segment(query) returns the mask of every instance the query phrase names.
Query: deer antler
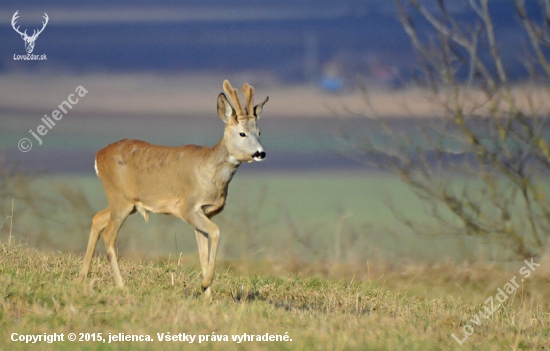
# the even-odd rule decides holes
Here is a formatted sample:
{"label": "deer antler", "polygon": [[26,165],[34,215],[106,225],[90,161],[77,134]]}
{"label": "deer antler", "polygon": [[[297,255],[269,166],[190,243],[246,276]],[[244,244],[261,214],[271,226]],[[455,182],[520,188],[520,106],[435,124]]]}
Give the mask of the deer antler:
{"label": "deer antler", "polygon": [[12,18],[12,19],[11,23],[13,28],[16,32],[22,36],[27,36],[26,31],[26,29],[24,33],[23,33],[19,31],[19,25],[16,29],[16,20],[19,18],[18,13],[18,9],[14,14]]}
{"label": "deer antler", "polygon": [[246,111],[242,108],[242,105],[237,90],[233,88],[228,79],[223,82],[223,88],[225,92],[229,97],[234,106],[235,110],[236,110],[237,116],[245,116],[247,115]]}
{"label": "deer antler", "polygon": [[253,114],[254,112],[254,100],[253,102],[254,94],[254,88],[250,85],[247,83],[245,83],[242,88],[243,93],[245,97],[245,99],[246,109],[249,115]]}
{"label": "deer antler", "polygon": [[37,37],[45,28],[49,20],[49,18],[47,14],[45,13],[46,14],[42,17],[45,19],[45,22],[42,22],[43,26],[35,35],[35,32],[36,30],[33,31],[33,33],[32,37]]}

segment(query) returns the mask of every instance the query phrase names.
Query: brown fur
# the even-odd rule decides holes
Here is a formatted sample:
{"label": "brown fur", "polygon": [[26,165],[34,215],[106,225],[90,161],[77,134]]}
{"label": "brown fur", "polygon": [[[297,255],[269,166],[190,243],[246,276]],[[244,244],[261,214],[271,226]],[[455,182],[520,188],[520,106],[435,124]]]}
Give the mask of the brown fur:
{"label": "brown fur", "polygon": [[[128,215],[139,211],[147,221],[149,212],[168,214],[181,219],[192,225],[195,230],[203,276],[202,289],[208,297],[210,293],[210,286],[213,281],[216,252],[220,233],[218,227],[210,220],[213,216],[222,211],[225,206],[229,184],[239,165],[243,162],[259,161],[266,156],[259,142],[255,116],[251,113],[242,115],[243,111],[237,92],[226,79],[223,84],[224,89],[234,103],[234,110],[224,94],[218,95],[218,113],[226,125],[223,138],[213,147],[192,145],[173,147],[155,145],[139,140],[122,140],[111,144],[99,151],[96,156],[96,171],[103,184],[108,202],[108,207],[98,213],[94,217],[85,257],[79,276],[82,282],[87,275],[96,245],[102,231],[107,253],[117,284],[122,287],[123,281],[120,272],[114,247],[117,234]],[[251,101],[251,89],[246,89],[247,103]],[[261,111],[267,100],[255,108]]]}

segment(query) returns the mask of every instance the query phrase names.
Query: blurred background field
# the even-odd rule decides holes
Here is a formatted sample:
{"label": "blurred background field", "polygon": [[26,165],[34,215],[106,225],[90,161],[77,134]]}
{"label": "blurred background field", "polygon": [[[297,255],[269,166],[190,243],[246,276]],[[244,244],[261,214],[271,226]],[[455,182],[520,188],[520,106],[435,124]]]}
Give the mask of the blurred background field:
{"label": "blurred background field", "polygon": [[[259,125],[267,155],[266,162],[241,166],[230,188],[227,210],[216,219],[222,229],[221,256],[228,259],[300,258],[305,261],[330,260],[364,263],[372,259],[410,259],[428,261],[487,259],[508,260],[506,253],[498,254],[490,238],[477,239],[468,235],[449,235],[444,227],[434,236],[411,231],[394,216],[412,218],[421,223],[433,220],[430,208],[393,174],[382,172],[375,157],[357,160],[357,145],[350,145],[350,135],[360,142],[375,141],[392,149],[396,144],[384,144],[385,123],[390,123],[394,131],[413,141],[421,139],[424,128],[446,128],[445,109],[435,103],[426,86],[418,88],[417,57],[398,19],[397,7],[384,1],[368,0],[296,2],[281,0],[265,3],[238,1],[228,4],[222,1],[152,4],[142,1],[86,5],[58,0],[38,3],[7,0],[0,4],[0,22],[9,23],[16,9],[21,14],[18,23],[25,28],[38,27],[45,11],[51,20],[36,42],[35,54],[47,53],[48,61],[17,61],[12,56],[24,53],[24,43],[9,25],[0,27],[0,147],[6,179],[0,205],[2,219],[10,216],[14,199],[13,237],[39,249],[83,252],[93,214],[106,206],[101,184],[93,172],[94,152],[110,143],[128,137],[165,145],[199,144],[212,146],[221,137],[223,125],[216,115],[215,104],[223,79],[229,78],[236,86],[248,82],[255,86],[257,97],[271,96]],[[517,58],[517,47],[524,42],[513,5],[497,1],[491,4],[496,39],[520,108],[531,108],[538,117],[548,113],[548,91],[540,81],[526,81],[525,69]],[[189,226],[161,216],[153,216],[150,224],[133,215],[120,234],[117,246],[123,255],[160,256],[195,253],[195,243]],[[79,85],[88,91],[38,143],[31,134]],[[464,23],[475,23],[468,2],[453,2],[447,6],[450,14]],[[444,142],[458,159],[472,157],[459,147],[460,135],[454,129]],[[22,137],[32,141],[32,149],[24,154],[16,147]],[[479,85],[469,97],[475,103],[485,98]],[[475,177],[459,177],[455,187],[480,181]],[[417,30],[432,28],[416,14]],[[530,13],[538,9],[536,2],[526,3]],[[437,5],[426,2],[427,10],[437,11]],[[467,75],[457,69],[458,79]]]}
{"label": "blurred background field", "polygon": [[[223,228],[219,255],[223,259],[244,259],[252,261],[273,260],[297,260],[313,262],[324,260],[353,263],[364,263],[374,259],[396,260],[400,255],[402,259],[418,259],[428,262],[439,262],[451,259],[474,259],[480,248],[456,239],[441,237],[435,242],[428,237],[415,236],[398,223],[387,205],[390,198],[394,199],[395,209],[415,218],[426,216],[419,202],[401,182],[378,175],[367,176],[356,172],[319,174],[312,172],[298,174],[283,172],[269,175],[251,174],[240,175],[234,179],[229,195],[229,204],[223,213],[216,217],[216,222]],[[50,176],[40,177],[28,183],[30,191],[37,195],[35,204],[44,207],[36,213],[23,202],[15,201],[13,237],[31,246],[45,250],[80,252],[87,241],[89,221],[95,212],[107,205],[101,184],[95,176]],[[156,215],[146,224],[141,216],[131,216],[119,234],[117,247],[122,255],[138,257],[161,257],[196,254],[196,246],[192,228],[181,221],[168,216]],[[7,201],[3,208],[8,210],[11,202]],[[100,243],[98,252],[104,252]],[[459,241],[463,247],[458,249]]]}
{"label": "blurred background field", "polygon": [[[375,259],[418,259],[428,262],[473,259],[488,248],[475,240],[440,236],[436,241],[413,233],[396,219],[391,211],[398,211],[412,218],[429,220],[425,207],[397,177],[383,173],[372,164],[360,163],[354,160],[343,134],[351,130],[361,136],[380,137],[381,129],[379,122],[365,117],[357,117],[341,109],[351,101],[359,108],[363,105],[360,93],[333,95],[306,84],[295,86],[256,86],[258,96],[269,95],[270,99],[259,125],[262,131],[262,143],[268,154],[266,162],[242,165],[231,183],[228,206],[215,220],[222,228],[221,259],[259,261],[267,259],[298,259],[307,263],[326,259],[360,264]],[[7,93],[0,100],[4,108],[0,142],[3,152],[3,168],[14,171],[20,187],[15,193],[14,237],[30,246],[45,250],[80,252],[85,249],[92,216],[107,205],[102,186],[93,169],[95,152],[110,143],[124,138],[137,139],[164,145],[200,144],[213,146],[222,136],[223,124],[215,112],[215,99],[220,90],[218,76],[173,76],[146,74],[61,76],[6,75],[0,84]],[[147,225],[140,216],[131,216],[118,237],[117,246],[121,255],[139,257],[161,257],[197,253],[192,227],[168,216],[153,215]],[[42,145],[27,131],[42,123],[39,112],[49,115],[80,84],[89,91],[42,139]],[[379,110],[390,116],[396,108],[405,117],[392,119],[400,131],[441,122],[430,118],[411,118],[404,107],[412,91],[400,91],[402,105],[381,104]],[[17,149],[17,143],[23,136],[32,140],[32,149],[25,153]],[[2,206],[4,218],[11,212],[11,198],[5,196]],[[13,91],[14,87],[38,98],[29,100]],[[376,93],[389,101],[390,91],[380,90]],[[103,252],[101,242],[97,248]]]}

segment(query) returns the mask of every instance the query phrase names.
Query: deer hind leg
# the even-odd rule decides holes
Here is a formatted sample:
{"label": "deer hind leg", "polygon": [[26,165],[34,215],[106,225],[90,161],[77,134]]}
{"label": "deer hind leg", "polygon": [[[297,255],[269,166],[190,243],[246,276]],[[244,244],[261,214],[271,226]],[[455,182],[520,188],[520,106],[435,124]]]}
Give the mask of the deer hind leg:
{"label": "deer hind leg", "polygon": [[103,234],[103,240],[106,248],[106,252],[107,258],[111,265],[113,272],[115,280],[118,286],[122,288],[124,284],[120,271],[118,264],[115,248],[116,237],[121,227],[125,220],[134,208],[132,206],[122,210],[119,209],[115,210],[111,210],[109,221]]}
{"label": "deer hind leg", "polygon": [[106,228],[110,218],[110,211],[108,207],[103,210],[97,213],[93,218],[91,231],[87,247],[86,252],[80,272],[78,277],[78,281],[82,282],[86,279],[91,263],[92,258],[95,250],[96,245],[99,239],[101,232]]}
{"label": "deer hind leg", "polygon": [[[185,218],[196,230],[197,241],[199,248],[199,253],[203,275],[201,287],[205,297],[210,297],[211,293],[210,288],[214,276],[216,255],[220,233],[219,229],[204,213],[198,212],[194,212]],[[208,251],[208,238],[210,238],[210,246]]]}

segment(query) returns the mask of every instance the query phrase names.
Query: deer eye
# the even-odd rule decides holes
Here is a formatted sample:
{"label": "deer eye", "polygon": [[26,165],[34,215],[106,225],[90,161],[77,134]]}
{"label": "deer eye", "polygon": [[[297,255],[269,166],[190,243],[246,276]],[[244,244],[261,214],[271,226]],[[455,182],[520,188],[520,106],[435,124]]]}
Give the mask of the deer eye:
{"label": "deer eye", "polygon": [[242,137],[246,137],[246,134],[242,132],[238,134]]}

